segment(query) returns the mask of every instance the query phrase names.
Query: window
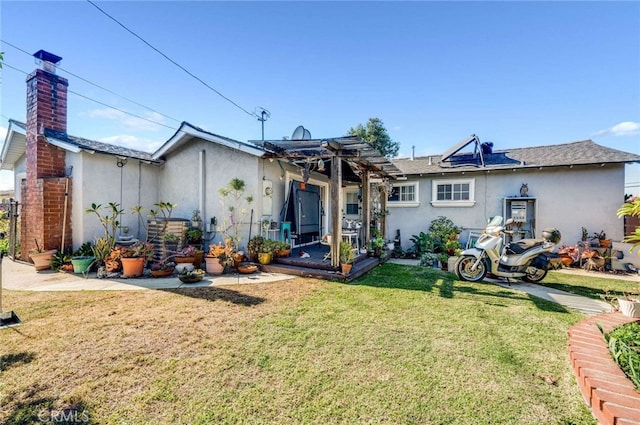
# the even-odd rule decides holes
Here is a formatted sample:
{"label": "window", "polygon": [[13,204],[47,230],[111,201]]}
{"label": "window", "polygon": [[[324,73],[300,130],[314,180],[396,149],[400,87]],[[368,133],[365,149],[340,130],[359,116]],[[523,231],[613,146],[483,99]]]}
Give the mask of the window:
{"label": "window", "polygon": [[395,206],[410,206],[414,207],[419,205],[418,194],[418,182],[407,182],[405,183],[394,183],[390,194],[388,198],[388,206],[392,207]]}
{"label": "window", "polygon": [[432,205],[435,207],[454,207],[459,206],[466,207],[473,206],[475,202],[474,190],[475,186],[475,179],[453,179],[451,180],[433,180],[432,187]]}
{"label": "window", "polygon": [[346,205],[345,206],[346,215],[359,215],[359,205],[358,196],[357,192],[346,192],[345,201]]}

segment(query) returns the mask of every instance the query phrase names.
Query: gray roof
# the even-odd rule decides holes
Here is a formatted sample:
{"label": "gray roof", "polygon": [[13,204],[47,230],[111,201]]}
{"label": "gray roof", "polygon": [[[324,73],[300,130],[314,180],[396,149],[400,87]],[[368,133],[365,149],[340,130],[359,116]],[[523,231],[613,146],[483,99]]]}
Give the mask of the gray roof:
{"label": "gray roof", "polygon": [[[92,140],[69,135],[63,132],[56,131],[49,129],[45,129],[44,136],[52,143],[58,145],[67,145],[62,147],[81,149],[87,151],[135,159],[156,163],[161,163],[161,161],[154,160],[151,153],[114,145]],[[8,121],[26,133],[26,124],[12,119]],[[24,145],[22,148],[24,154]]]}
{"label": "gray roof", "polygon": [[[640,155],[621,151],[599,145],[590,140],[562,144],[501,150],[496,150],[488,156],[485,167],[481,167],[474,165],[459,165],[453,166],[449,163],[441,162],[442,155],[436,155],[421,157],[417,157],[413,160],[406,158],[393,160],[394,164],[404,173],[408,175],[415,174],[427,174],[456,173],[464,171],[495,170],[521,168],[519,169],[546,167],[553,167],[577,165],[607,164],[640,162]],[[473,154],[470,153],[460,155],[468,157]]]}

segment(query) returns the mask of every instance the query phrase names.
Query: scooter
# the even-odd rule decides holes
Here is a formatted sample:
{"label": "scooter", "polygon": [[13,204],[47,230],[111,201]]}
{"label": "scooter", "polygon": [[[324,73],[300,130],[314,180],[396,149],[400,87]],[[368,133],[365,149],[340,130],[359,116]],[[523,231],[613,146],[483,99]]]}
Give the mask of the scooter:
{"label": "scooter", "polygon": [[[511,234],[502,225],[503,217],[495,216],[489,222],[484,232],[478,239],[474,247],[463,251],[455,266],[455,273],[462,280],[474,282],[482,281],[488,273],[498,277],[507,278],[520,278],[525,281],[533,283],[540,282],[546,275],[549,268],[551,268],[550,253],[560,241],[562,235],[556,228],[545,228],[542,233],[543,239],[523,239],[506,244],[503,249],[504,234]],[[508,219],[504,225],[508,227],[514,220]]]}

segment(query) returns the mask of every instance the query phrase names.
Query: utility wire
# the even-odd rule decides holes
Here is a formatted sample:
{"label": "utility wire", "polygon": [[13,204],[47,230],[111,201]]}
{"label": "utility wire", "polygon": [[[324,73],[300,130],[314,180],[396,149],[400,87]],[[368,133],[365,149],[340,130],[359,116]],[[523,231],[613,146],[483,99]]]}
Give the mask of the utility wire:
{"label": "utility wire", "polygon": [[[127,111],[107,104],[74,91],[73,90],[67,89],[68,92],[85,99],[115,110],[134,117],[148,122],[157,125],[173,130],[176,130],[176,128],[141,116]],[[5,62],[4,61],[2,65],[22,73],[28,76],[28,73]]]}
{"label": "utility wire", "polygon": [[91,0],[85,0],[89,3],[132,35],[137,38],[149,47],[186,73],[190,76],[198,81],[206,87],[248,115],[253,117],[257,117],[257,114],[248,111],[229,98],[186,69],[186,68],[179,64],[157,48],[152,45],[136,33],[127,27],[98,6]]}
{"label": "utility wire", "polygon": [[[109,93],[117,96],[123,99],[136,105],[158,114],[164,117],[179,123],[182,121],[162,113],[138,102],[117,93],[109,89],[99,85],[93,82],[75,74],[57,65],[57,69],[58,69],[76,78],[94,86],[105,91]],[[23,49],[22,49],[3,39],[0,39],[0,41],[17,50],[24,53],[29,56],[33,56],[32,54]]]}

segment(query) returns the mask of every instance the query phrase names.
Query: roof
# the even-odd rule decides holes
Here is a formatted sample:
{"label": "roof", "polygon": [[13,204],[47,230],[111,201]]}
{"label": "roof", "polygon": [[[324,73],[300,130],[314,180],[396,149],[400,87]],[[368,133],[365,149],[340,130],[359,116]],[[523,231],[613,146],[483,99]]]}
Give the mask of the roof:
{"label": "roof", "polygon": [[[74,136],[61,132],[48,129],[45,129],[44,135],[49,143],[71,152],[77,153],[83,151],[93,154],[98,153],[127,158],[136,159],[147,162],[160,164],[162,161],[154,160],[151,153],[145,152]],[[15,120],[9,119],[9,127],[2,150],[0,158],[0,169],[11,170],[16,162],[26,152],[26,124]]]}
{"label": "roof", "polygon": [[374,147],[355,136],[318,139],[253,141],[253,143],[261,145],[268,151],[265,156],[273,158],[285,158],[299,165],[307,163],[311,160],[321,159],[330,161],[333,157],[338,156],[352,168],[359,171],[366,170],[370,172],[372,177],[394,177],[403,173],[390,160],[383,156]]}
{"label": "roof", "polygon": [[456,158],[468,158],[473,157],[474,153],[466,153],[450,156],[451,163],[446,163],[442,161],[443,156],[437,155],[422,157],[418,157],[413,160],[407,158],[396,159],[392,162],[404,173],[408,175],[415,174],[455,173],[466,171],[513,169],[521,169],[578,165],[640,163],[640,155],[621,151],[599,145],[591,140],[585,140],[571,143],[501,150],[496,150],[488,154],[484,154],[484,168],[466,161],[457,163]]}
{"label": "roof", "polygon": [[180,127],[172,137],[168,140],[152,155],[157,160],[169,154],[194,138],[198,138],[225,146],[229,148],[238,150],[256,156],[263,156],[265,150],[255,145],[242,142],[204,130],[187,122],[182,122]]}

